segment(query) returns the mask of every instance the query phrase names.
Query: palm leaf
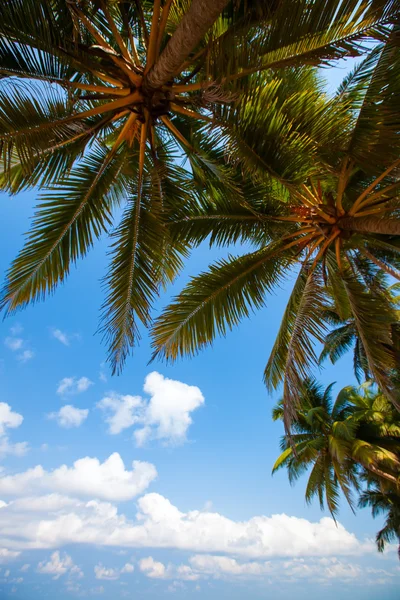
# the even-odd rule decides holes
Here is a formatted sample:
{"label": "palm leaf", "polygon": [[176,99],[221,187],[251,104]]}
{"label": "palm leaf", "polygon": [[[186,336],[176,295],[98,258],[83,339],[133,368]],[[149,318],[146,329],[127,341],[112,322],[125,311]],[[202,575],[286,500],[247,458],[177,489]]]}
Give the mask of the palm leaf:
{"label": "palm leaf", "polygon": [[9,271],[1,303],[9,312],[45,296],[47,292],[52,292],[57,284],[65,279],[73,263],[86,254],[93,243],[112,223],[111,208],[119,202],[125,191],[125,181],[121,174],[124,153],[120,152],[109,162],[110,152],[106,147],[97,146],[70,175],[61,188],[57,187],[43,195],[25,246],[13,263]]}
{"label": "palm leaf", "polygon": [[217,334],[225,335],[227,331],[239,323],[242,318],[249,317],[250,311],[264,306],[266,293],[271,291],[281,279],[283,273],[292,260],[290,251],[284,250],[284,241],[266,247],[260,250],[238,258],[231,257],[227,260],[220,260],[210,267],[210,270],[194,278],[155,322],[153,333],[153,345],[156,355],[162,355],[170,359],[174,359],[183,354],[193,355],[213,341]]}

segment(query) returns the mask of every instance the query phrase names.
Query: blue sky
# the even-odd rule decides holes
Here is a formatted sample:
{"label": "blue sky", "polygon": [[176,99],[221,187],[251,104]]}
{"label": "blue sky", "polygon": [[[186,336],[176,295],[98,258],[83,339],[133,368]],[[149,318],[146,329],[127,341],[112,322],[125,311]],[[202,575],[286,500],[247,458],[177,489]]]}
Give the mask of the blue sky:
{"label": "blue sky", "polygon": [[[280,395],[268,396],[261,376],[282,315],[291,282],[268,300],[268,307],[194,359],[167,366],[161,362],[147,365],[151,348],[146,334],[120,377],[111,377],[105,362],[106,350],[96,332],[103,297],[100,284],[107,265],[106,240],[102,240],[53,297],[1,323],[0,349],[0,598],[28,600],[57,597],[61,600],[80,597],[150,599],[165,597],[208,599],[226,598],[258,600],[269,598],[333,598],[396,599],[400,580],[400,571],[394,548],[378,556],[372,540],[381,521],[373,521],[367,509],[354,516],[343,502],[338,527],[317,505],[307,506],[304,500],[304,478],[292,489],[283,471],[271,478],[271,468],[278,454],[282,425],[271,421],[271,408]],[[12,198],[0,195],[0,269],[3,274],[22,243],[22,234],[27,230],[37,193],[31,192]],[[190,275],[206,268],[215,257],[228,254],[203,247],[195,252],[171,293],[181,288]],[[318,378],[323,382],[337,381],[337,389],[354,381],[349,357],[333,367],[327,365]],[[344,73],[343,68],[328,75],[331,90]],[[156,308],[156,314],[168,299],[165,295]]]}

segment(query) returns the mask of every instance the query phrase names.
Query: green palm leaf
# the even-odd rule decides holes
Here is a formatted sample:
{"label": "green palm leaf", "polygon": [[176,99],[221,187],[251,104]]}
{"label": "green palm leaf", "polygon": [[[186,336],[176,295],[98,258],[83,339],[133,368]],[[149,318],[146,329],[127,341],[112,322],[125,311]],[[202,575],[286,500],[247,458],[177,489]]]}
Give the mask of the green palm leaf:
{"label": "green palm leaf", "polygon": [[211,344],[217,334],[224,334],[236,325],[253,310],[264,306],[266,293],[278,284],[285,270],[292,262],[292,253],[284,249],[284,241],[266,247],[261,250],[235,259],[221,260],[211,266],[210,270],[193,279],[156,321],[154,326],[153,345],[156,355],[162,355],[170,359],[185,354],[193,355],[205,346]]}
{"label": "green palm leaf", "polygon": [[52,292],[58,282],[63,281],[69,272],[70,266],[87,253],[93,243],[112,223],[111,209],[121,198],[125,191],[121,168],[124,157],[122,151],[109,162],[110,152],[106,147],[97,146],[70,175],[62,188],[57,188],[43,195],[25,246],[10,268],[3,293],[2,304],[10,313],[20,306],[44,297],[46,293]]}

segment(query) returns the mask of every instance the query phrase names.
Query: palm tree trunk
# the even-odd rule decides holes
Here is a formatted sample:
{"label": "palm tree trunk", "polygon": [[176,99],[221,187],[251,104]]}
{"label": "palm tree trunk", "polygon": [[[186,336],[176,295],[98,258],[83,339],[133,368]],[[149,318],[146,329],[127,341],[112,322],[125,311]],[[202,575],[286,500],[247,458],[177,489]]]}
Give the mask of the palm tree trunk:
{"label": "palm tree trunk", "polygon": [[344,230],[365,233],[370,233],[388,235],[400,235],[400,219],[382,218],[375,216],[368,216],[364,217],[344,217],[338,221],[338,226]]}
{"label": "palm tree trunk", "polygon": [[152,69],[150,70],[146,79],[146,86],[152,89],[158,88],[165,84],[172,79],[188,56],[201,40],[218,17],[230,0],[192,0],[192,4],[175,31],[164,50]]}

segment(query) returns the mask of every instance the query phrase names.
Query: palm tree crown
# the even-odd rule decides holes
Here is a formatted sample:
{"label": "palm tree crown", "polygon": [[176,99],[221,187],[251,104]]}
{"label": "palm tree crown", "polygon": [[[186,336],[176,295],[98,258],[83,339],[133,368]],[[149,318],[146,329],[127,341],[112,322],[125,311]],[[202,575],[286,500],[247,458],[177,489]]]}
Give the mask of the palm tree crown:
{"label": "palm tree crown", "polygon": [[[352,387],[344,388],[339,394],[335,402],[331,402],[332,385],[324,389],[313,380],[306,380],[301,387],[301,405],[296,412],[296,420],[293,425],[293,434],[291,438],[283,436],[281,446],[283,451],[273,467],[273,472],[283,467],[287,468],[290,481],[295,482],[299,476],[311,468],[306,489],[306,499],[308,503],[317,495],[322,509],[325,501],[333,516],[337,515],[340,489],[343,493],[352,508],[353,506],[352,492],[359,491],[361,475],[364,471],[377,480],[385,491],[390,490],[399,495],[400,489],[400,454],[399,449],[400,427],[400,416],[383,395],[370,385],[364,385],[358,390]],[[284,419],[283,404],[281,401],[273,411],[273,420]]]}
{"label": "palm tree crown", "polygon": [[[10,312],[53,291],[58,283],[64,281],[73,263],[86,254],[101,233],[113,231],[110,269],[106,279],[108,291],[103,314],[103,329],[110,346],[110,356],[114,369],[120,368],[139,334],[138,323],[149,324],[151,306],[160,286],[169,282],[179,270],[187,245],[171,241],[165,223],[171,210],[176,217],[183,214],[205,194],[212,197],[225,189],[240,194],[231,166],[224,163],[223,136],[240,146],[241,140],[234,128],[236,107],[243,107],[260,86],[258,74],[270,69],[306,64],[328,64],[330,60],[363,51],[362,41],[374,36],[386,41],[399,9],[397,1],[332,0],[323,3],[306,0],[261,2],[249,0],[32,0],[3,0],[0,9],[0,188],[12,193],[37,184],[44,189],[27,243],[9,270],[1,304]],[[330,212],[316,207],[318,193],[307,188],[301,192],[307,200],[307,220],[318,218],[316,224],[329,229],[329,241],[339,238]],[[122,202],[124,206],[123,218],[113,230],[115,212]],[[187,157],[191,169],[185,170],[178,166],[176,158]],[[350,165],[346,162],[342,179],[347,181]],[[366,196],[358,203],[364,212]]]}
{"label": "palm tree crown", "polygon": [[369,371],[389,399],[400,409],[398,378],[399,355],[395,333],[398,314],[386,291],[391,277],[399,279],[400,205],[400,127],[398,98],[400,91],[400,31],[394,26],[385,41],[377,45],[344,81],[334,98],[316,101],[297,81],[295,90],[287,75],[269,79],[239,112],[232,111],[234,133],[226,151],[234,165],[251,175],[242,197],[236,200],[214,195],[206,206],[196,207],[194,214],[176,218],[170,226],[177,239],[196,244],[210,236],[211,243],[227,245],[239,241],[252,243],[256,250],[243,256],[216,263],[209,271],[193,279],[154,324],[154,352],[174,360],[178,355],[192,354],[213,341],[217,333],[224,334],[252,310],[266,304],[266,294],[288,275],[296,278],[277,338],[265,370],[265,380],[270,390],[276,389],[283,381],[286,425],[290,423],[300,398],[301,383],[318,361],[315,344],[323,343],[328,330],[327,307],[333,302],[341,320],[350,321],[361,344]]}

